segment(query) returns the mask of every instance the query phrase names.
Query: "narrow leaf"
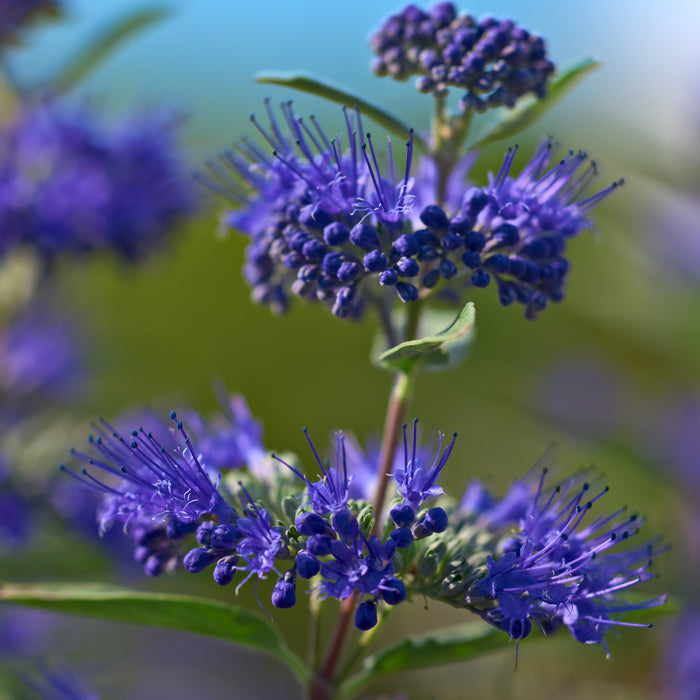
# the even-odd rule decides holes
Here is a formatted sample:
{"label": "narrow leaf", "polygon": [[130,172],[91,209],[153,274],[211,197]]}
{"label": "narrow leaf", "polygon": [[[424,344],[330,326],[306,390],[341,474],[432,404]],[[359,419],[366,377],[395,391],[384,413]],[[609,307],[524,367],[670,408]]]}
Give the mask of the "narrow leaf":
{"label": "narrow leaf", "polygon": [[449,367],[462,356],[471,339],[474,327],[475,315],[475,308],[473,302],[468,302],[449,326],[442,331],[419,339],[407,341],[385,351],[379,358],[379,364],[383,367],[392,371],[410,372],[417,364],[432,369]]}
{"label": "narrow leaf", "polygon": [[510,641],[508,635],[493,626],[480,622],[449,627],[423,635],[407,637],[400,642],[366,658],[360,671],[349,678],[341,687],[341,695],[346,696],[354,694],[368,683],[384,675],[395,672],[463,661],[506,647]]}
{"label": "narrow leaf", "polygon": [[[396,672],[469,660],[488,653],[506,648],[512,641],[502,630],[482,622],[473,622],[446,628],[422,635],[409,637],[366,658],[359,671],[344,682],[340,690],[342,696],[353,695],[366,685],[385,675]],[[628,622],[647,624],[676,613],[679,607],[677,599],[667,599],[664,605],[626,613],[619,618]],[[647,594],[629,594],[624,598],[631,603],[641,603],[649,599]],[[549,639],[552,635],[536,634],[528,638],[525,643],[530,644],[537,640]],[[566,630],[562,629],[558,635],[566,637]]]}
{"label": "narrow leaf", "polygon": [[75,85],[112,51],[127,39],[148,27],[170,16],[172,11],[164,7],[152,7],[131,12],[117,20],[94,37],[50,79],[47,81],[55,91],[60,92],[66,91]]}
{"label": "narrow leaf", "polygon": [[227,605],[222,602],[188,596],[135,591],[96,583],[64,583],[12,584],[0,584],[0,600],[61,613],[87,616],[175,629],[215,637],[274,655],[285,663],[302,680],[308,675],[303,662],[287,648],[270,623],[259,616],[244,609]]}
{"label": "narrow leaf", "polygon": [[601,63],[591,58],[587,58],[567,69],[553,79],[548,88],[547,95],[542,99],[534,99],[521,107],[511,112],[501,121],[492,126],[486,135],[470,146],[470,150],[478,150],[490,143],[514,137],[536,122],[548,112],[585,77],[600,67]]}
{"label": "narrow leaf", "polygon": [[[408,138],[410,127],[396,117],[377,105],[353,93],[344,87],[333,84],[323,79],[312,77],[303,73],[266,72],[257,74],[255,78],[257,83],[273,84],[312,94],[342,105],[359,108],[361,113],[369,117],[405,142]],[[422,152],[429,152],[429,144],[418,134],[414,132],[414,145]]]}

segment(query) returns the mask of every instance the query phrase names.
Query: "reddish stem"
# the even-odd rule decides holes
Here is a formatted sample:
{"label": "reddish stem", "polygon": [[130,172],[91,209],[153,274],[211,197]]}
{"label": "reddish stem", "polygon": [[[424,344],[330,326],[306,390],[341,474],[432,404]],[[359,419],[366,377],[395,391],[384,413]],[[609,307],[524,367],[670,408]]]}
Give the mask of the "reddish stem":
{"label": "reddish stem", "polygon": [[[393,458],[410,399],[411,376],[401,373],[396,376],[388,407],[380,458],[377,488],[374,501],[375,522],[372,533],[376,533],[380,522]],[[356,593],[342,603],[340,614],[336,624],[326,657],[319,672],[312,680],[308,690],[308,700],[332,700],[336,693],[335,675],[358,597]]]}

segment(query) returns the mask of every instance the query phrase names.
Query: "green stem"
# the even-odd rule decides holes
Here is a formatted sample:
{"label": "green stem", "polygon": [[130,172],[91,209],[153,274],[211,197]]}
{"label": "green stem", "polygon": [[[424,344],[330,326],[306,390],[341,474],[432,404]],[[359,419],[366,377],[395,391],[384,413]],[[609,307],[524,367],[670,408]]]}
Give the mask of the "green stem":
{"label": "green stem", "polygon": [[316,668],[320,657],[320,642],[321,620],[321,611],[318,599],[312,595],[309,600],[309,608],[311,617],[311,621],[308,648],[308,667],[312,669]]}
{"label": "green stem", "polygon": [[419,299],[408,304],[406,310],[405,341],[413,340],[419,337],[418,334],[420,318],[423,306],[423,301]]}
{"label": "green stem", "polygon": [[391,317],[390,308],[384,303],[382,298],[376,298],[373,300],[376,307],[378,316],[386,341],[386,347],[391,348],[399,344],[400,340],[399,339],[398,334]]}
{"label": "green stem", "polygon": [[381,628],[387,616],[391,612],[392,608],[388,608],[382,616],[375,627],[363,634],[359,643],[353,653],[344,665],[339,674],[339,679],[346,679],[353,667],[360,661]]}
{"label": "green stem", "polygon": [[473,114],[472,110],[453,116],[448,115],[446,109],[446,97],[435,97],[435,108],[432,126],[432,152],[438,173],[436,191],[436,204],[442,207],[445,203],[448,179],[460,156],[461,148],[468,134]]}

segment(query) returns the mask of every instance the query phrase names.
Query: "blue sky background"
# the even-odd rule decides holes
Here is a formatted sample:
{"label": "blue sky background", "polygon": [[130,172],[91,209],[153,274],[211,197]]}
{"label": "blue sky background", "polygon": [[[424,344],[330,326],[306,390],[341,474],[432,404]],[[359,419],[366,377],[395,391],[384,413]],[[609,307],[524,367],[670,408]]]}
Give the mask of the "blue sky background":
{"label": "blue sky background", "polygon": [[[252,76],[263,69],[305,70],[327,77],[380,101],[413,123],[424,120],[424,101],[410,85],[372,77],[368,69],[371,56],[365,40],[383,17],[397,10],[402,4],[385,0],[374,2],[322,2],[315,0],[241,2],[230,0],[180,0],[159,4],[173,9],[173,16],[120,48],[85,83],[82,90],[117,107],[168,104],[190,113],[189,142],[200,153],[215,152],[236,137],[251,111],[258,109],[263,95],[286,100],[290,95],[282,89],[253,85]],[[466,8],[475,15],[514,16],[526,27],[546,37],[552,58],[562,67],[591,54],[605,62],[604,68],[590,78],[548,119],[548,128],[578,116],[577,134],[593,150],[592,139],[606,141],[608,125],[625,125],[627,138],[635,136],[674,146],[682,144],[689,126],[688,115],[700,112],[699,50],[695,31],[700,24],[700,2],[658,2],[652,0],[613,2],[598,0],[565,3],[552,0],[533,3],[475,0]],[[128,0],[69,0],[67,21],[34,31],[27,49],[15,54],[13,67],[22,79],[35,81],[51,74],[57,64],[115,17],[145,4]],[[338,113],[313,98],[294,96],[298,106],[322,115]],[[623,151],[618,132],[612,140]]]}

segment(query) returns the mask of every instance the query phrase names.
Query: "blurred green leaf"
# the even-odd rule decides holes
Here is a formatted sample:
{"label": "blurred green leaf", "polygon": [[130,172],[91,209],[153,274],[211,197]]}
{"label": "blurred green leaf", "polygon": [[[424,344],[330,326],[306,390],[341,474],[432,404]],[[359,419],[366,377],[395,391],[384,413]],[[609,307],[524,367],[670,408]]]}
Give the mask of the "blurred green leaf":
{"label": "blurred green leaf", "polygon": [[352,695],[369,683],[384,675],[396,672],[463,661],[506,647],[510,641],[508,635],[494,627],[482,622],[475,622],[450,627],[423,635],[407,637],[397,644],[388,647],[365,659],[360,670],[341,685],[341,696]]}
{"label": "blurred green leaf", "polygon": [[98,583],[58,583],[20,584],[2,583],[0,587],[0,600],[55,612],[108,619],[124,622],[163,627],[215,637],[274,655],[286,664],[302,680],[306,678],[307,672],[304,663],[286,647],[270,623],[249,611],[217,601],[187,596],[135,591]]}
{"label": "blurred green leaf", "polygon": [[[408,373],[418,365],[423,369],[446,369],[454,365],[464,356],[473,336],[475,317],[475,308],[473,302],[468,302],[462,309],[457,317],[441,332],[432,332],[424,337],[402,343],[383,352],[378,359],[379,365],[387,370]],[[446,319],[444,311],[431,311],[426,312],[426,318],[421,327],[443,325]]]}
{"label": "blurred green leaf", "polygon": [[124,16],[116,20],[93,38],[51,78],[47,81],[55,91],[62,92],[71,88],[76,84],[112,51],[125,41],[137,33],[169,17],[173,13],[166,7],[151,7],[130,12]]}
{"label": "blurred green leaf", "polygon": [[549,86],[547,94],[544,99],[534,99],[521,107],[511,112],[501,121],[492,126],[486,135],[470,146],[470,150],[482,149],[487,144],[513,137],[520,133],[540,119],[548,112],[585,77],[600,67],[601,63],[591,58],[586,58],[555,77]]}
{"label": "blurred green leaf", "polygon": [[[257,83],[273,84],[312,94],[342,105],[359,108],[362,114],[369,117],[395,135],[404,141],[408,138],[410,127],[379,106],[362,98],[343,87],[332,84],[322,79],[300,73],[264,72],[256,75],[255,79]],[[420,135],[414,132],[414,144],[422,152],[429,152],[429,145]]]}
{"label": "blurred green leaf", "polygon": [[[473,622],[446,628],[418,636],[411,636],[368,657],[363,662],[360,670],[345,681],[340,688],[341,696],[349,696],[380,677],[391,673],[464,661],[505,648],[512,643],[507,634],[497,628],[482,622]],[[652,608],[630,612],[620,617],[626,622],[648,624],[676,613],[679,607],[676,599],[669,598],[665,604]],[[650,598],[648,594],[634,593],[625,596],[625,600],[635,604],[641,604]],[[552,635],[537,634],[527,638],[528,645],[537,640],[549,639]],[[565,636],[566,630],[561,630],[561,634]]]}

